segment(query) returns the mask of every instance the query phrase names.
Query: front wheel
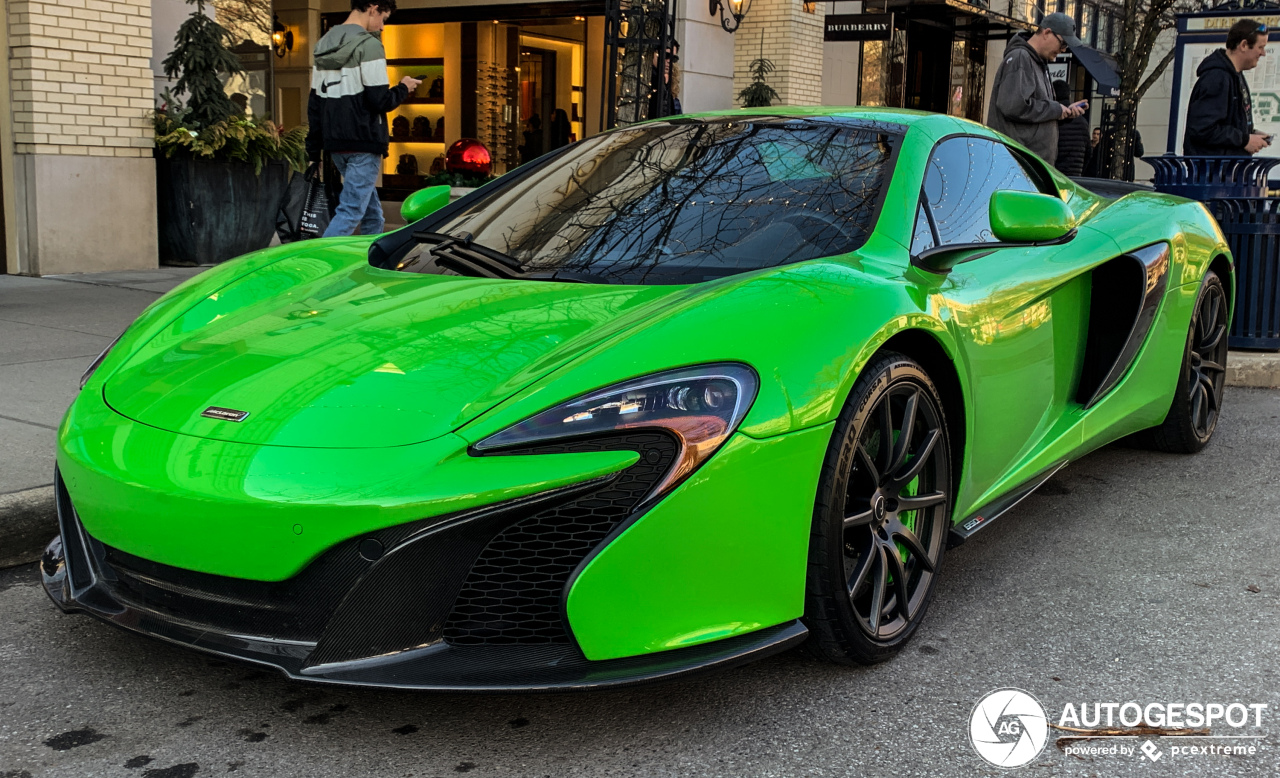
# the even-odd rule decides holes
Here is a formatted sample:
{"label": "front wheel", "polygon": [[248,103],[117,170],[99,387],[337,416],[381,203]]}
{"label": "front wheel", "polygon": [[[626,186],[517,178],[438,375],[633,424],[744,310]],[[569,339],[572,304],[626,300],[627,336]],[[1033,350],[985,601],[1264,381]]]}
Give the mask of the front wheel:
{"label": "front wheel", "polygon": [[820,477],[811,542],[805,621],[813,634],[810,645],[815,652],[837,662],[867,664],[886,660],[898,652],[918,628],[932,595],[946,545],[951,509],[950,442],[940,394],[921,366],[906,356],[889,352],[874,359],[862,372],[838,420]]}
{"label": "front wheel", "polygon": [[1217,425],[1225,384],[1225,370],[1228,351],[1228,305],[1222,281],[1215,272],[1209,271],[1202,282],[1191,320],[1177,387],[1171,407],[1164,422],[1159,426],[1147,431],[1143,437],[1152,448],[1173,453],[1196,453],[1207,445]]}

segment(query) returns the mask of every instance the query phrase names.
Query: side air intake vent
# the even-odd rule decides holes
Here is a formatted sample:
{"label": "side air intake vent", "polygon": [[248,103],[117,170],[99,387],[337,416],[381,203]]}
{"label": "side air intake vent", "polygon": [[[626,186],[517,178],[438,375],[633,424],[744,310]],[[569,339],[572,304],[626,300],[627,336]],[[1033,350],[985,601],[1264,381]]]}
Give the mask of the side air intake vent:
{"label": "side air intake vent", "polygon": [[1166,243],[1157,243],[1116,258],[1092,270],[1089,322],[1084,361],[1077,398],[1086,408],[1093,406],[1121,380],[1132,364],[1151,327],[1168,282],[1169,248]]}

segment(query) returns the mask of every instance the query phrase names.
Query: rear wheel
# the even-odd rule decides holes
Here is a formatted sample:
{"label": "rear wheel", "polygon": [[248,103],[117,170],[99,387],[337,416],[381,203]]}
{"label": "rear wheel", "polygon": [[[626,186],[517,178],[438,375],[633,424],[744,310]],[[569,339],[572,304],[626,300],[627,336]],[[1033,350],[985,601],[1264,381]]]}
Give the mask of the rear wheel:
{"label": "rear wheel", "polygon": [[1209,271],[1203,280],[1192,317],[1177,386],[1172,404],[1164,423],[1144,433],[1144,441],[1156,449],[1176,453],[1196,453],[1209,442],[1217,423],[1225,384],[1225,370],[1228,348],[1228,306],[1222,281],[1215,272]]}
{"label": "rear wheel", "polygon": [[860,376],[837,422],[820,478],[811,544],[805,621],[813,634],[810,648],[820,655],[838,662],[875,663],[894,656],[918,628],[931,598],[945,548],[951,511],[950,444],[941,398],[922,366],[904,355],[887,353],[873,360]]}

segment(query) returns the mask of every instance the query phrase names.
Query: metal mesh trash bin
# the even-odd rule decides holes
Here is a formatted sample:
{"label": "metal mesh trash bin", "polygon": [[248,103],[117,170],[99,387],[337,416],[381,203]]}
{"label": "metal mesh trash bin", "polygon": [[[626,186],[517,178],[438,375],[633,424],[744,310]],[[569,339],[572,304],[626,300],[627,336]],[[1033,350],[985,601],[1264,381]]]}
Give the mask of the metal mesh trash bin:
{"label": "metal mesh trash bin", "polygon": [[1233,256],[1236,273],[1236,301],[1229,342],[1230,347],[1280,350],[1280,200],[1267,198],[1268,173],[1280,160],[1248,157],[1184,157],[1168,154],[1144,159],[1155,168],[1155,187],[1157,191],[1203,201],[1221,226]]}
{"label": "metal mesh trash bin", "polygon": [[1280,199],[1250,198],[1215,198],[1206,204],[1222,228],[1235,261],[1237,290],[1235,310],[1229,343],[1233,347],[1280,350]]}
{"label": "metal mesh trash bin", "polygon": [[1203,201],[1215,198],[1234,197],[1266,197],[1267,175],[1272,166],[1280,163],[1280,159],[1245,157],[1191,157],[1166,154],[1161,156],[1144,157],[1143,161],[1153,166],[1155,173],[1153,182],[1157,191]]}

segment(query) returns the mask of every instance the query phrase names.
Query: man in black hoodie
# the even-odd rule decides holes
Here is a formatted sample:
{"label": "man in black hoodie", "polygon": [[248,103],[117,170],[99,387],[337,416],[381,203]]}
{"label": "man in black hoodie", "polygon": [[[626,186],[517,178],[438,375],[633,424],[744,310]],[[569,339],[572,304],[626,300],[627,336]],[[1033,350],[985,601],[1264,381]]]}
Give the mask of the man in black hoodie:
{"label": "man in black hoodie", "polygon": [[1251,94],[1242,72],[1256,68],[1268,42],[1266,25],[1246,19],[1235,23],[1229,30],[1225,49],[1217,50],[1203,60],[1197,69],[1197,77],[1187,109],[1187,122],[1183,142],[1183,154],[1190,156],[1214,155],[1237,156],[1253,155],[1270,144],[1268,137],[1254,131]]}

